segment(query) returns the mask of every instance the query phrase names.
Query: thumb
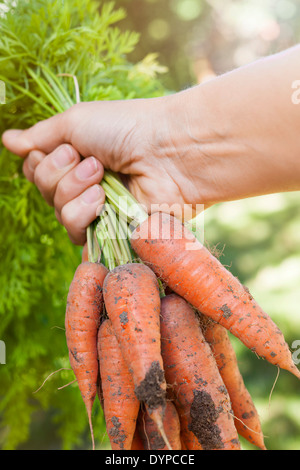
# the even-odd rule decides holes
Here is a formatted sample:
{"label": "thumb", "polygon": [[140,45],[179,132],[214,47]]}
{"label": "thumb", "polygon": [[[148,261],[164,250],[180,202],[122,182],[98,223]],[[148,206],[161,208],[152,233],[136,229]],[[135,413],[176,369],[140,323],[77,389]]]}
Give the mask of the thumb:
{"label": "thumb", "polygon": [[67,124],[67,113],[65,112],[39,122],[30,128],[25,130],[18,130],[14,129],[5,131],[2,136],[2,143],[11,152],[22,157],[26,157],[31,151],[36,149],[45,153],[48,154],[55,150],[58,146],[64,143],[70,143],[69,140],[67,131],[69,127]]}

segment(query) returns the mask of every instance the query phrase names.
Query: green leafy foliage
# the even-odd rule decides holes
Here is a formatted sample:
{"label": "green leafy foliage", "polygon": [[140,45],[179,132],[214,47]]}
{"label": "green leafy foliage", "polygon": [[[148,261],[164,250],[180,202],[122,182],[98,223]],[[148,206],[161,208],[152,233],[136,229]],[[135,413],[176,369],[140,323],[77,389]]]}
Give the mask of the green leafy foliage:
{"label": "green leafy foliage", "polygon": [[[51,208],[46,205],[35,187],[22,176],[22,161],[0,145],[0,208],[1,220],[0,243],[1,262],[0,279],[0,339],[6,343],[6,365],[0,365],[0,443],[3,449],[14,449],[26,442],[38,425],[49,428],[48,442],[54,442],[57,447],[67,449],[90,446],[87,417],[76,383],[57,390],[75,379],[69,364],[64,332],[64,318],[67,292],[75,270],[81,259],[81,248],[71,245],[64,228],[59,225]],[[78,81],[82,100],[110,100],[158,96],[165,93],[157,77],[157,73],[163,71],[152,56],[137,64],[131,64],[125,56],[134,49],[139,37],[135,32],[122,32],[115,24],[125,17],[125,9],[115,8],[113,3],[101,3],[91,0],[13,0],[0,1],[0,79],[6,83],[6,104],[0,106],[0,135],[6,128],[25,128],[71,106],[76,100],[73,79],[58,75],[64,73],[75,75]],[[107,444],[101,407],[96,403],[93,419],[97,444]],[[47,448],[48,443],[40,441],[40,447]],[[40,387],[49,375],[48,380]]]}

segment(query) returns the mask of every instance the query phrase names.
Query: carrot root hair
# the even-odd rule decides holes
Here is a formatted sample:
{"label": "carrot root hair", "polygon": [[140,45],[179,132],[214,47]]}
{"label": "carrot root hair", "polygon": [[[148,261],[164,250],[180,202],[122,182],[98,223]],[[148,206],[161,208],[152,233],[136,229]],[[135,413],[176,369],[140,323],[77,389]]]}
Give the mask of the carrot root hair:
{"label": "carrot root hair", "polygon": [[149,410],[146,405],[146,409],[148,410],[149,415],[151,418],[155,423],[161,436],[164,441],[166,446],[167,446],[168,450],[172,451],[173,450],[165,431],[163,423],[162,414],[161,410],[159,408],[154,410],[149,411]]}

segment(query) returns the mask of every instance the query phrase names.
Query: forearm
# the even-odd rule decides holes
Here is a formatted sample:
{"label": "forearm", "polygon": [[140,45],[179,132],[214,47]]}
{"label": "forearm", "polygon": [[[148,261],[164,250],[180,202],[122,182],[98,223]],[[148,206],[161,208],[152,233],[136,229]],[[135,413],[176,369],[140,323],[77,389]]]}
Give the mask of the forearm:
{"label": "forearm", "polygon": [[190,153],[185,156],[188,165],[195,167],[191,174],[195,186],[199,188],[198,202],[207,204],[227,200],[232,200],[259,195],[300,189],[300,106],[292,102],[292,83],[299,78],[300,60],[300,46],[281,53],[258,61],[178,94],[177,105],[187,115]]}

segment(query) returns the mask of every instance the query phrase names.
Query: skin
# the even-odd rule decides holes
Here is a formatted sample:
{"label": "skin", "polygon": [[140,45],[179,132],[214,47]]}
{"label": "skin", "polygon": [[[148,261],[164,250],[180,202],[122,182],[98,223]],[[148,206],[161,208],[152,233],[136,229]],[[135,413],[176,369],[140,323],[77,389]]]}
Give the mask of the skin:
{"label": "skin", "polygon": [[[3,144],[12,152],[24,158],[24,174],[31,182],[35,183],[48,204],[53,205],[58,219],[66,228],[72,241],[77,244],[85,244],[85,229],[94,219],[104,201],[104,192],[99,186],[105,168],[125,174],[126,183],[133,194],[150,212],[158,208],[154,204],[177,205],[176,216],[184,204],[188,204],[196,211],[196,205],[203,205],[204,209],[218,202],[234,200],[266,194],[300,190],[300,161],[299,157],[300,139],[300,119],[299,106],[292,102],[293,89],[292,85],[298,77],[300,45],[283,52],[257,61],[205,83],[175,94],[160,98],[122,101],[80,103],[61,114],[41,122],[26,130],[9,130],[2,135]],[[85,161],[80,161],[80,155],[84,157]]]}

